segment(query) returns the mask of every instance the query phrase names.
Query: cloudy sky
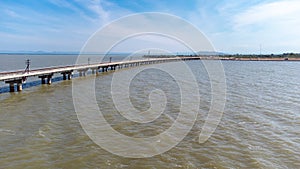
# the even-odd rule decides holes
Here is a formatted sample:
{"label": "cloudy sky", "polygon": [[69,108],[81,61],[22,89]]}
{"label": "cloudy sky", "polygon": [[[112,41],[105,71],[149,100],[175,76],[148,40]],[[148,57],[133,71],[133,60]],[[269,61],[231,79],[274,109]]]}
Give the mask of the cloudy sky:
{"label": "cloudy sky", "polygon": [[134,1],[124,0],[51,0],[0,0],[0,52],[11,51],[79,51],[91,35],[102,27],[119,18],[131,14],[145,12],[161,12],[175,15],[184,19],[197,27],[211,42],[217,51],[228,53],[252,53],[256,54],[260,53],[260,47],[262,53],[273,53],[300,52],[300,0],[187,0],[167,0],[163,1],[145,0]]}

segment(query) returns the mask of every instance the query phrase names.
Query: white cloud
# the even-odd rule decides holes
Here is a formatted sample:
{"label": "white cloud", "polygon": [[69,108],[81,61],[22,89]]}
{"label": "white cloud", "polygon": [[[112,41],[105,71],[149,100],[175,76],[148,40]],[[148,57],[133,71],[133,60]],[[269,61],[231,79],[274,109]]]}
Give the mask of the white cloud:
{"label": "white cloud", "polygon": [[14,11],[8,9],[4,9],[4,13],[10,17],[15,18],[17,18],[22,17]]}
{"label": "white cloud", "polygon": [[96,14],[97,17],[90,16],[86,15],[84,11],[81,11],[81,10],[77,8],[75,11],[78,13],[79,13],[84,17],[90,21],[94,23],[99,23],[100,20],[102,23],[106,23],[109,20],[110,16],[109,12],[108,11],[104,9],[102,2],[103,4],[103,2],[99,0],[85,1],[87,0],[76,0],[76,2],[82,6],[87,10],[88,10],[93,13]]}
{"label": "white cloud", "polygon": [[68,2],[64,0],[49,0],[49,2],[57,6],[71,9],[76,11],[77,9],[75,6]]}
{"label": "white cloud", "polygon": [[300,17],[300,1],[298,0],[283,0],[275,2],[262,4],[251,7],[245,11],[241,12],[234,16],[233,20],[236,28],[257,24],[265,24],[263,25],[271,24],[273,25],[278,23],[281,24],[291,24],[295,22],[293,21],[298,21]]}
{"label": "white cloud", "polygon": [[132,12],[126,9],[120,7],[116,4],[113,3],[106,0],[89,0],[91,1],[83,0],[76,0],[77,3],[84,7],[91,12],[97,15],[96,16],[88,16],[90,17],[89,20],[93,22],[95,24],[99,26],[106,24],[116,18],[132,13]]}
{"label": "white cloud", "polygon": [[94,13],[98,14],[98,17],[102,19],[105,23],[106,22],[109,20],[110,16],[109,12],[104,9],[102,5],[100,0],[93,0],[95,1],[91,1],[89,2],[91,3],[87,4],[88,8],[94,12]]}
{"label": "white cloud", "polygon": [[244,6],[239,6],[239,10],[234,11],[230,15],[230,10],[224,11],[227,15],[229,28],[226,30],[221,30],[210,35],[218,50],[226,51],[234,53],[259,53],[259,48],[260,44],[263,46],[262,53],[281,53],[290,51],[295,52],[300,52],[299,46],[300,42],[300,1],[296,0],[277,0],[270,2],[265,2],[246,7]]}

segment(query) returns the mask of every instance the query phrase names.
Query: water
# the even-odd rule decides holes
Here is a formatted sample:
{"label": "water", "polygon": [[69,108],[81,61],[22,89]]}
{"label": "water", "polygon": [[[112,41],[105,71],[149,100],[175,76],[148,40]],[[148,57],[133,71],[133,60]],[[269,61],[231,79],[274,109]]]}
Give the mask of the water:
{"label": "water", "polygon": [[[198,144],[198,137],[208,112],[211,100],[210,93],[210,85],[208,76],[200,61],[189,61],[185,62],[190,66],[197,78],[201,98],[200,111],[195,124],[183,141],[166,153],[149,158],[139,159],[121,157],[110,153],[100,147],[91,140],[83,130],[77,118],[74,108],[72,96],[72,81],[64,81],[56,82],[51,85],[39,85],[27,88],[19,93],[9,93],[5,92],[0,95],[0,168],[300,168],[300,116],[299,112],[300,108],[300,62],[251,62],[229,61],[222,62],[225,70],[227,86],[226,105],[222,119],[216,130],[206,143]],[[148,95],[155,89],[160,89],[165,92],[168,101],[164,113],[156,120],[150,123],[140,124],[127,120],[119,114],[113,104],[110,92],[110,81],[113,76],[112,72],[100,74],[95,79],[97,102],[104,116],[114,129],[128,136],[142,138],[157,135],[170,127],[178,114],[180,102],[180,94],[178,90],[178,86],[172,77],[159,70],[149,69],[138,74],[131,83],[130,90],[131,103],[138,109],[145,112],[150,106]],[[79,83],[84,83],[94,77],[89,77],[72,79]],[[56,61],[51,55],[43,58],[49,65]],[[137,68],[130,68],[117,71],[117,73],[122,75]],[[1,66],[6,64],[2,58]],[[16,66],[10,69],[22,69]],[[113,145],[117,147],[122,145]]]}

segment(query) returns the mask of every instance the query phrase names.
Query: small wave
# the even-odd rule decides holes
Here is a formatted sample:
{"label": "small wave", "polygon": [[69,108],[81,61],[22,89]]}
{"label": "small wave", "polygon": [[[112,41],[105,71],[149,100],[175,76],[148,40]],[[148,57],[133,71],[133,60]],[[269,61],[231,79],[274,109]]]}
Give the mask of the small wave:
{"label": "small wave", "polygon": [[260,146],[258,146],[248,145],[248,149],[252,151],[264,151],[264,148]]}
{"label": "small wave", "polygon": [[0,133],[2,133],[8,135],[16,135],[16,132],[12,130],[6,129],[0,129]]}
{"label": "small wave", "polygon": [[51,128],[49,127],[51,126],[46,125],[44,126],[39,128],[38,135],[42,137],[46,137],[47,133],[48,132],[49,132]]}
{"label": "small wave", "polygon": [[39,130],[39,135],[43,137],[45,137],[45,135],[44,131]]}

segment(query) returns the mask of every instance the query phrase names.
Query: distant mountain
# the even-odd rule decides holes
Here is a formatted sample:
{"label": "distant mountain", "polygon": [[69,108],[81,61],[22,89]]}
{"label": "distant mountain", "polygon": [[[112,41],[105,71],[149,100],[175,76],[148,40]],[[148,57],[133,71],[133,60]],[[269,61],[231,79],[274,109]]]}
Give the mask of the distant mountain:
{"label": "distant mountain", "polygon": [[[23,54],[40,55],[69,55],[76,55],[81,53],[78,51],[40,51],[26,51],[21,50],[19,51],[0,51],[0,54]],[[211,55],[213,56],[218,55],[226,55],[225,53],[212,51],[202,51],[195,53],[198,55]],[[129,55],[132,53],[124,52],[111,52],[107,54],[110,55]],[[190,55],[189,53],[185,52],[176,52],[178,53],[174,53],[174,55]],[[164,53],[155,53],[151,55],[167,55]],[[87,54],[104,54],[105,56],[105,53],[84,53]],[[147,53],[143,54],[146,55],[147,55]],[[191,54],[194,55],[196,54]]]}
{"label": "distant mountain", "polygon": [[196,53],[199,55],[215,55],[213,56],[218,55],[227,55],[225,53],[213,51],[200,51]]}
{"label": "distant mountain", "polygon": [[35,55],[54,54],[52,55],[59,54],[77,54],[80,52],[72,52],[64,51],[66,52],[56,51],[26,51],[21,50],[19,51],[0,51],[0,54],[28,54]]}
{"label": "distant mountain", "polygon": [[101,53],[96,53],[92,52],[88,53],[82,53],[78,51],[0,51],[0,54],[10,54],[27,55],[77,55],[81,54],[100,55],[123,55],[130,55],[133,53],[123,52],[119,52]]}

